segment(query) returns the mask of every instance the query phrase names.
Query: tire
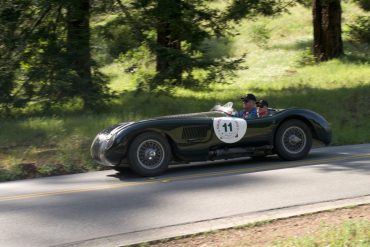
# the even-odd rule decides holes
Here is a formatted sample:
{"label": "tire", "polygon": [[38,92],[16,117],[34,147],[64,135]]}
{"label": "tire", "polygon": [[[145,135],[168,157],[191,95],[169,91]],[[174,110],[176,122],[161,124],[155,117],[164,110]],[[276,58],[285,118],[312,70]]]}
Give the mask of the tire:
{"label": "tire", "polygon": [[156,176],[161,174],[167,169],[169,164],[172,159],[171,149],[166,139],[161,135],[154,132],[146,132],[136,137],[131,144],[129,148],[128,155],[129,166],[133,171],[139,175],[144,176]]}
{"label": "tire", "polygon": [[275,146],[275,150],[279,157],[285,160],[298,160],[303,158],[307,156],[312,146],[312,134],[310,129],[302,120],[292,119],[294,120],[289,120],[283,123],[277,130],[274,142]]}

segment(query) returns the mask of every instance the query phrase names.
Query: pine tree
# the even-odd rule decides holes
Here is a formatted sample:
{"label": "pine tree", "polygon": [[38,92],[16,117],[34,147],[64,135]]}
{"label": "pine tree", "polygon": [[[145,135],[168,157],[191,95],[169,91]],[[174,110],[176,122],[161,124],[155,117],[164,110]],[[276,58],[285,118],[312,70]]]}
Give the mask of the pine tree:
{"label": "pine tree", "polygon": [[[156,74],[148,83],[151,90],[164,86],[166,88],[176,85],[188,87],[207,84],[211,82],[224,82],[235,70],[240,69],[243,57],[233,58],[226,56],[211,59],[207,54],[208,48],[204,41],[214,39],[225,38],[231,34],[229,24],[233,21],[238,21],[244,18],[261,14],[270,15],[282,10],[283,3],[287,1],[263,0],[240,0],[228,1],[229,5],[222,9],[211,7],[217,1],[211,0],[148,0],[126,1],[116,0],[125,16],[138,32],[136,36],[140,42],[144,42],[155,56]],[[193,70],[205,70],[207,75],[203,80],[196,79],[193,75]]]}
{"label": "pine tree", "polygon": [[24,107],[31,101],[42,105],[46,110],[77,98],[82,100],[84,108],[95,109],[94,106],[99,105],[107,96],[107,88],[98,75],[93,75],[91,68],[94,64],[90,54],[90,29],[89,22],[91,7],[90,0],[34,0],[26,1],[18,0],[12,1],[6,0],[0,7],[0,25],[3,32],[0,35],[0,54],[1,58],[0,65],[0,104],[8,110],[11,106]]}

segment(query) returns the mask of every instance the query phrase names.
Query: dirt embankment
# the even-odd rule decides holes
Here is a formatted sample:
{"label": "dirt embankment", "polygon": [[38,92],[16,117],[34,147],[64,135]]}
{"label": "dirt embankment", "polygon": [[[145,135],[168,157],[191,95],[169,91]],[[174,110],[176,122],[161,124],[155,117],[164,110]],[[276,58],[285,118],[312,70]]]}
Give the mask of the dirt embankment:
{"label": "dirt embankment", "polygon": [[306,215],[277,220],[269,222],[257,224],[250,226],[235,228],[200,234],[168,240],[158,241],[143,246],[164,247],[179,247],[220,246],[224,247],[227,246],[231,247],[238,246],[267,246],[271,245],[275,242],[294,237],[298,237],[313,234],[319,230],[339,225],[347,220],[366,220],[370,221],[370,204],[349,208],[345,208]]}

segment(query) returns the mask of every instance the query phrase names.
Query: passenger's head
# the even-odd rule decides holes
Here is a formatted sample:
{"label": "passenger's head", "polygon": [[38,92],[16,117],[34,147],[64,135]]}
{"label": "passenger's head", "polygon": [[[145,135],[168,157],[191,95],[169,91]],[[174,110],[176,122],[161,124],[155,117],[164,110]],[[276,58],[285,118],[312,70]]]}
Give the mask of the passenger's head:
{"label": "passenger's head", "polygon": [[268,115],[268,102],[264,100],[261,100],[256,103],[257,107],[257,109],[258,115],[262,117]]}
{"label": "passenger's head", "polygon": [[268,102],[265,100],[258,100],[260,101],[256,102],[256,106],[259,108],[268,108]]}
{"label": "passenger's head", "polygon": [[242,97],[241,98],[243,102],[243,106],[244,110],[249,111],[253,109],[255,106],[256,108],[256,97],[252,94],[248,94]]}

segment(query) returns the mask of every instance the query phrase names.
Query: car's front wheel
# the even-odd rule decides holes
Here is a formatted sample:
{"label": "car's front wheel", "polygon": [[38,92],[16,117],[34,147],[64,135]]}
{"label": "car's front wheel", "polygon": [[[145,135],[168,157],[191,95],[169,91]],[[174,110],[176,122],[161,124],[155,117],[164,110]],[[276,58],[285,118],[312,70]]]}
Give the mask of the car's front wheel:
{"label": "car's front wheel", "polygon": [[293,119],[285,122],[279,127],[276,133],[275,140],[275,149],[280,158],[287,160],[296,160],[301,159],[307,156],[311,148],[312,144],[312,134],[310,129],[302,120]]}
{"label": "car's front wheel", "polygon": [[147,132],[140,135],[134,139],[129,148],[128,159],[130,167],[134,172],[142,176],[154,176],[162,174],[167,168],[172,158],[171,149],[169,145],[167,140],[161,135],[157,133],[151,132]]}

